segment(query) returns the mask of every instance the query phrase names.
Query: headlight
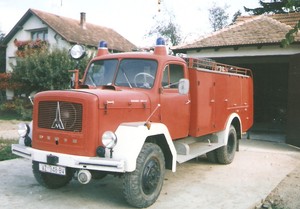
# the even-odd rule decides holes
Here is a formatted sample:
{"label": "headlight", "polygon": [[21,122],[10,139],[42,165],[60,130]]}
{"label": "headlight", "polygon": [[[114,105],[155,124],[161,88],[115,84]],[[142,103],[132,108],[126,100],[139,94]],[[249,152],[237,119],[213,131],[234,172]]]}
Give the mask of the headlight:
{"label": "headlight", "polygon": [[74,59],[77,60],[78,60],[82,58],[83,58],[86,52],[84,46],[76,44],[76,45],[73,46],[69,51],[70,56]]}
{"label": "headlight", "polygon": [[28,125],[24,123],[20,123],[18,126],[18,132],[19,136],[24,137],[30,132],[30,129]]}
{"label": "headlight", "polygon": [[105,147],[110,149],[114,148],[117,143],[117,137],[114,133],[110,131],[106,131],[102,136],[102,143],[104,147],[105,145]]}

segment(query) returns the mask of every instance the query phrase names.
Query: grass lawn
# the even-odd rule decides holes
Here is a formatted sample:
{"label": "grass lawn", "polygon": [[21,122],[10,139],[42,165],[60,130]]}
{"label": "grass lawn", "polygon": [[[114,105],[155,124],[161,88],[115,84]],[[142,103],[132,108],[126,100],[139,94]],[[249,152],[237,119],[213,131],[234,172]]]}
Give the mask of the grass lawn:
{"label": "grass lawn", "polygon": [[18,156],[13,154],[12,155],[11,148],[11,144],[17,144],[18,142],[18,140],[11,140],[0,138],[0,161],[2,161],[12,159],[18,158]]}
{"label": "grass lawn", "polygon": [[20,118],[17,113],[13,113],[4,111],[0,111],[0,120],[19,120]]}
{"label": "grass lawn", "polygon": [[[1,137],[0,138],[0,161],[1,161],[18,158],[18,157],[19,156],[12,154],[11,149],[11,144],[18,144],[18,140],[16,139],[5,139]],[[12,113],[3,111],[0,111],[0,120],[18,120],[19,118],[17,114],[16,113]]]}

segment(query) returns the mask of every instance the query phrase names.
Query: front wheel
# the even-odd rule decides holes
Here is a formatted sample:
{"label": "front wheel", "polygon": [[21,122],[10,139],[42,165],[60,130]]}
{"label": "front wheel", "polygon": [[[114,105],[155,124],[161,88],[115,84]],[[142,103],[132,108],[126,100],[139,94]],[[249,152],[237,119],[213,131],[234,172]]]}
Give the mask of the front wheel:
{"label": "front wheel", "polygon": [[32,164],[33,173],[35,178],[39,184],[50,189],[55,189],[60,188],[68,184],[72,179],[72,177],[74,173],[70,168],[67,168],[66,175],[64,176],[48,173],[46,173],[39,171],[39,162],[33,161]]}
{"label": "front wheel", "polygon": [[164,178],[165,170],[165,160],[162,151],[158,145],[151,143],[145,143],[137,159],[136,166],[136,170],[132,172],[124,174],[123,191],[125,198],[130,205],[141,208],[147,207],[151,205],[155,202],[159,195],[162,188]]}

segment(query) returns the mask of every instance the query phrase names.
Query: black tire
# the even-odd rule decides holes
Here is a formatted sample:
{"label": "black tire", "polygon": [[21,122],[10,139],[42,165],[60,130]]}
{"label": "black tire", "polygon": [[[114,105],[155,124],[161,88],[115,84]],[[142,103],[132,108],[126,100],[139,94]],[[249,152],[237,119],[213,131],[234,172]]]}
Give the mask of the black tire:
{"label": "black tire", "polygon": [[155,202],[159,195],[163,184],[165,172],[165,160],[162,151],[158,145],[151,143],[145,143],[137,159],[136,166],[136,170],[132,172],[124,174],[123,190],[124,196],[127,202],[131,205],[135,207],[142,208],[147,207],[151,205]]}
{"label": "black tire", "polygon": [[55,189],[60,188],[68,184],[72,179],[74,173],[71,168],[67,168],[66,173],[66,175],[64,176],[48,173],[46,173],[39,171],[39,162],[37,162],[33,161],[32,164],[33,173],[35,178],[39,184],[47,188],[51,189]]}
{"label": "black tire", "polygon": [[208,159],[211,163],[218,163],[217,152],[218,151],[215,150],[211,151],[207,153],[206,154],[206,155]]}
{"label": "black tire", "polygon": [[224,146],[219,148],[216,150],[217,154],[218,162],[221,164],[229,164],[233,161],[237,147],[237,134],[235,128],[231,124],[228,136],[228,140],[227,145]]}

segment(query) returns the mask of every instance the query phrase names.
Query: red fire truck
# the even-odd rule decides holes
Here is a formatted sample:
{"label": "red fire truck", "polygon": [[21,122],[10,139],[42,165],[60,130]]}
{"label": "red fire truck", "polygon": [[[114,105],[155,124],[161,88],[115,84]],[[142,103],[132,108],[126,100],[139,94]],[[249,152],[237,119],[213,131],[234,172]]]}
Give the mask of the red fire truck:
{"label": "red fire truck", "polygon": [[[231,163],[239,146],[239,141],[242,135],[253,125],[253,80],[251,71],[248,69],[217,63],[211,60],[173,56],[169,55],[163,39],[158,39],[154,52],[136,52],[109,54],[105,41],[100,43],[97,56],[89,64],[82,79],[78,80],[78,70],[74,70],[74,89],[40,92],[34,97],[33,120],[31,124],[19,124],[20,143],[12,146],[12,153],[32,160],[33,173],[37,181],[43,186],[53,189],[65,186],[75,177],[81,184],[88,184],[92,178],[98,179],[110,174],[123,177],[123,191],[126,201],[134,207],[147,207],[153,204],[159,196],[164,180],[165,169],[176,171],[177,162],[182,163],[201,155],[205,154],[211,162],[223,164]],[[84,54],[84,48],[76,44],[69,52],[74,59],[80,59]]]}

